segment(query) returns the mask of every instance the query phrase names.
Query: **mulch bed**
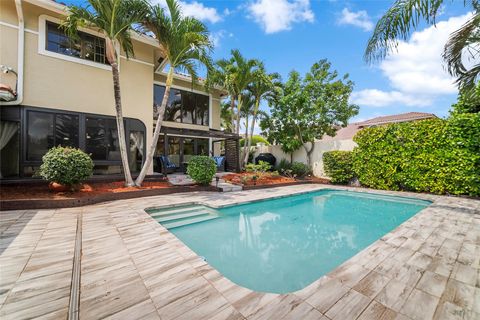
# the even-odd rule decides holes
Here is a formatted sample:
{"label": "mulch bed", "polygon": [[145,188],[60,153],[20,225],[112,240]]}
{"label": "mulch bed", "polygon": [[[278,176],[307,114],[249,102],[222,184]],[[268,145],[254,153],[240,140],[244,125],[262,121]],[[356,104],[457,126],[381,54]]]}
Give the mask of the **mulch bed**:
{"label": "mulch bed", "polygon": [[0,210],[48,209],[55,208],[76,207],[108,201],[141,197],[170,194],[179,192],[200,191],[217,191],[216,187],[191,185],[192,186],[174,186],[166,181],[145,181],[141,188],[133,187],[125,187],[123,181],[115,181],[113,182],[94,182],[85,184],[80,191],[74,192],[54,192],[50,191],[47,184],[32,183],[28,183],[12,185],[2,185],[0,188]]}
{"label": "mulch bed", "polygon": [[252,173],[244,172],[242,173],[233,173],[224,176],[221,178],[233,184],[242,185],[244,190],[258,189],[263,188],[286,186],[300,184],[318,183],[323,184],[330,184],[329,180],[320,178],[312,177],[297,179],[292,178],[279,175],[271,175],[268,173],[259,176],[256,181],[250,178],[256,174]]}

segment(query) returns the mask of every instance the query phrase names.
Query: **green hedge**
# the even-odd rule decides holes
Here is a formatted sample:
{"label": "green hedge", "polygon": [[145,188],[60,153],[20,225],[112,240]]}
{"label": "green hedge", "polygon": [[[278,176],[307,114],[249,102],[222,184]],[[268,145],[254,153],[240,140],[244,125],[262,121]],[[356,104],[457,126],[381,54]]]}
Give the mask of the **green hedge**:
{"label": "green hedge", "polygon": [[331,182],[337,184],[348,184],[354,177],[353,162],[352,151],[330,151],[323,154],[323,162],[325,173],[331,178]]}
{"label": "green hedge", "polygon": [[388,125],[370,128],[362,130],[353,138],[358,145],[353,152],[353,164],[354,170],[361,184],[367,187],[390,190],[404,190],[442,194],[469,195],[480,195],[480,114],[459,114],[447,120],[437,119]]}

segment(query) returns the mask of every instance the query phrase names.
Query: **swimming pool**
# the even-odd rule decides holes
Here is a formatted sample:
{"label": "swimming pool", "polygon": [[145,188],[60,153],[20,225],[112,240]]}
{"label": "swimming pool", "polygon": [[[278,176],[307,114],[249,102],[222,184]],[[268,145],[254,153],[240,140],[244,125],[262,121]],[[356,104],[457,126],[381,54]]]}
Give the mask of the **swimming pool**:
{"label": "swimming pool", "polygon": [[199,206],[153,210],[149,212],[156,220],[163,224],[183,242],[226,277],[237,284],[256,291],[279,293],[292,292],[303,288],[335,268],[372,243],[430,204],[430,202],[416,199],[379,195],[366,193],[331,190],[323,190],[310,193],[215,209]]}

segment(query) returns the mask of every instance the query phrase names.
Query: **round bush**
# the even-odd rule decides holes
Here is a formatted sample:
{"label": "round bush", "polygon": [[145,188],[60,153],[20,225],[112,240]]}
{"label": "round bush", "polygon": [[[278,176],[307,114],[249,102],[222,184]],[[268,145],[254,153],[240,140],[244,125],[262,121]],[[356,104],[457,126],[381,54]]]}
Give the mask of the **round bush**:
{"label": "round bush", "polygon": [[193,156],[188,163],[187,174],[196,182],[203,185],[209,185],[212,179],[216,172],[216,166],[215,161],[211,158],[207,156]]}
{"label": "round bush", "polygon": [[44,155],[42,159],[43,163],[40,167],[39,174],[42,178],[50,182],[54,182],[70,186],[77,184],[85,180],[92,175],[94,165],[92,160],[89,155],[79,149],[58,146],[51,149]]}

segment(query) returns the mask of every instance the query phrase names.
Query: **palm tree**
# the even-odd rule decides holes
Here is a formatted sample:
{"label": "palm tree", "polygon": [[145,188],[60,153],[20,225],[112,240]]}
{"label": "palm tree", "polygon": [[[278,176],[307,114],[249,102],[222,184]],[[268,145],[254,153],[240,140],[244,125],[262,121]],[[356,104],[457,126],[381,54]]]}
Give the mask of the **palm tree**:
{"label": "palm tree", "polygon": [[180,7],[176,0],[166,0],[168,12],[158,4],[151,7],[150,12],[142,24],[145,29],[153,33],[160,44],[160,50],[166,62],[169,66],[166,82],[165,93],[160,107],[158,110],[158,116],[152,142],[148,150],[145,162],[140,173],[135,182],[137,186],[141,185],[150,166],[155,152],[166,107],[172,83],[175,70],[186,71],[190,76],[192,80],[192,85],[195,84],[198,78],[197,69],[201,64],[210,70],[212,64],[210,56],[213,45],[209,37],[209,33],[207,27],[200,21],[192,17],[187,17],[182,15]]}
{"label": "palm tree", "polygon": [[247,91],[242,95],[243,107],[240,111],[240,117],[244,119],[245,121],[245,136],[243,144],[243,155],[247,154],[247,161],[248,159],[248,155],[249,149],[247,149],[247,143],[249,127],[249,122],[250,118],[253,114],[255,103],[255,99],[253,95],[249,92]]}
{"label": "palm tree", "polygon": [[252,112],[252,123],[250,129],[250,134],[245,137],[247,151],[244,157],[244,165],[246,165],[248,161],[248,152],[251,147],[252,139],[258,114],[260,104],[262,100],[274,94],[278,88],[278,81],[280,78],[279,74],[267,74],[264,67],[262,62],[258,67],[253,73],[253,79],[249,86],[248,85],[248,90],[252,96],[254,100],[254,104]]}
{"label": "palm tree", "polygon": [[[393,50],[397,49],[398,44],[398,40],[406,40],[412,29],[416,29],[423,20],[429,24],[435,24],[436,18],[445,1],[446,0],[396,0],[392,6],[378,22],[372,35],[368,43],[365,53],[365,60],[370,63],[374,61],[383,59]],[[480,62],[467,69],[463,62],[469,59],[474,61],[479,58],[480,30],[480,4],[479,0],[464,0],[464,5],[473,8],[473,15],[469,21],[452,34],[444,49],[443,58],[447,64],[449,73],[456,78],[460,88],[473,88],[480,75]]]}
{"label": "palm tree", "polygon": [[69,12],[62,25],[66,32],[73,40],[78,39],[78,27],[91,27],[99,29],[105,36],[106,46],[106,57],[112,69],[116,118],[119,145],[123,169],[125,177],[125,184],[132,187],[134,184],[130,171],[128,160],[120,90],[120,78],[118,66],[119,55],[117,51],[117,44],[122,47],[127,57],[134,55],[133,45],[131,39],[131,34],[133,26],[143,21],[148,11],[148,3],[144,0],[88,0],[89,6],[85,7],[77,6],[73,5],[68,7]]}
{"label": "palm tree", "polygon": [[221,105],[221,116],[220,114],[221,122],[221,127],[227,132],[232,132],[234,131],[232,122],[233,116],[231,109],[231,106],[229,102],[222,102]]}

